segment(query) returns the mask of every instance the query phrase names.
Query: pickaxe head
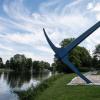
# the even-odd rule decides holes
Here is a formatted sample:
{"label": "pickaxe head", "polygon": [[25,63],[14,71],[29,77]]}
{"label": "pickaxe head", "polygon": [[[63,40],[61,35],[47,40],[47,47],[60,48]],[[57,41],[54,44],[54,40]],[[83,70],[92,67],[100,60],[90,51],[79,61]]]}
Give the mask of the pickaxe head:
{"label": "pickaxe head", "polygon": [[[43,31],[45,35],[46,39],[48,42],[50,46],[55,53],[55,57],[59,59],[61,59],[65,54],[66,51],[67,52],[67,50],[65,51],[64,48],[57,48],[51,41],[46,33],[45,29],[43,27]],[[67,54],[66,52],[66,57],[67,55]]]}

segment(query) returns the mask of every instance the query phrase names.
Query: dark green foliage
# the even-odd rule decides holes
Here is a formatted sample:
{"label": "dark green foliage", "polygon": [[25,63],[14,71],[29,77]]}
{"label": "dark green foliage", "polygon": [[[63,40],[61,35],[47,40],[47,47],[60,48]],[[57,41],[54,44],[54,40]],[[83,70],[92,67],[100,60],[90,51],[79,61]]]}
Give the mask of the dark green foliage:
{"label": "dark green foliage", "polygon": [[7,60],[5,66],[6,69],[10,69],[15,71],[18,72],[28,72],[33,71],[33,73],[38,73],[42,72],[46,69],[50,70],[50,64],[48,62],[40,61],[32,61],[32,59],[31,58],[27,58],[23,55],[18,54],[14,55],[14,57],[11,57],[10,60]]}
{"label": "dark green foliage", "polygon": [[40,70],[39,65],[39,61],[34,61],[33,64],[33,72],[36,73],[34,72],[39,72],[39,68]]}
{"label": "dark green foliage", "polygon": [[100,69],[100,44],[98,44],[95,49],[94,53],[93,53],[92,66],[96,68]]}
{"label": "dark green foliage", "polygon": [[4,64],[3,63],[2,58],[0,58],[0,68],[4,68]]}
{"label": "dark green foliage", "polygon": [[19,91],[21,92],[15,91],[15,93],[17,93],[20,98],[20,100],[36,100],[36,97],[40,95],[41,92],[45,91],[45,89],[46,89],[52,85],[54,81],[55,81],[61,77],[63,75],[60,74],[56,76],[53,76],[50,78],[44,81],[36,87],[34,87],[36,88],[32,87],[25,91]]}
{"label": "dark green foliage", "polygon": [[31,58],[27,58],[26,60],[25,67],[26,65],[25,69],[26,68],[25,70],[29,70],[30,72],[32,65],[32,59]]}
{"label": "dark green foliage", "polygon": [[13,55],[15,56],[10,58],[12,59],[6,61],[6,65],[5,63],[6,68],[11,69],[17,72],[25,72],[30,71],[30,70],[32,66],[32,59],[30,58],[27,59],[24,55],[16,54],[17,55]]}
{"label": "dark green foliage", "polygon": [[100,44],[96,45],[96,48],[94,54],[96,54],[99,58],[100,56]]}
{"label": "dark green foliage", "polygon": [[45,68],[46,69],[50,70],[50,64],[48,62],[40,61],[33,61],[33,71],[34,73],[43,72]]}
{"label": "dark green foliage", "polygon": [[93,56],[92,62],[92,66],[95,68],[99,66],[96,65],[98,65],[98,61],[97,56]]}

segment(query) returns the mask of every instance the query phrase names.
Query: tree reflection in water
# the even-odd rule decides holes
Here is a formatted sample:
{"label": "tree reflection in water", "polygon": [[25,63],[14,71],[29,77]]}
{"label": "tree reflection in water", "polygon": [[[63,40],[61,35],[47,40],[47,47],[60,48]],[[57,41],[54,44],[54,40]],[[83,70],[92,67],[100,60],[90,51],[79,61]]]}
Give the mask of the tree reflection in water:
{"label": "tree reflection in water", "polygon": [[51,76],[51,73],[49,72],[38,74],[34,73],[36,74],[28,73],[22,73],[8,72],[1,72],[0,75],[0,100],[19,100],[17,94],[16,94],[12,91],[17,90],[19,91],[23,90],[27,90],[29,87],[34,86],[34,87],[42,81],[46,79]]}
{"label": "tree reflection in water", "polygon": [[50,72],[44,73],[38,74],[40,73],[36,74],[37,73],[33,74],[29,72],[25,73],[21,73],[20,71],[20,73],[12,72],[2,72],[1,74],[0,72],[0,77],[3,76],[3,79],[6,80],[7,84],[10,88],[14,89],[18,88],[16,89],[23,89],[23,90],[29,87],[34,86],[35,86],[42,81],[46,79],[51,75]]}

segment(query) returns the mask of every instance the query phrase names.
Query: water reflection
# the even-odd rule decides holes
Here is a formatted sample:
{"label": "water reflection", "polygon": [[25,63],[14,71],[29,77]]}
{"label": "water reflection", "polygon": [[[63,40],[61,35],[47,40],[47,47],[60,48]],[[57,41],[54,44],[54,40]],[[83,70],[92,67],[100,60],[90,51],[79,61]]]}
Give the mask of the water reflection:
{"label": "water reflection", "polygon": [[42,74],[44,73],[38,74],[24,73],[7,72],[4,73],[5,72],[0,73],[0,100],[18,100],[18,96],[12,92],[15,90],[18,90],[16,91],[20,90],[19,91],[24,90],[28,89],[29,87],[34,86],[34,87],[42,81],[46,79],[51,76],[51,73],[50,72],[46,73]]}

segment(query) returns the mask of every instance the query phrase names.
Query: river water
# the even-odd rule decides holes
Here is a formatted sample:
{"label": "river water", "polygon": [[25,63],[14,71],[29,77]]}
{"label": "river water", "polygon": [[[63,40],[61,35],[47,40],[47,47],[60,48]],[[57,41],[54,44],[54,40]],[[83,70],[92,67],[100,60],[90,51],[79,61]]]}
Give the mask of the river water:
{"label": "river water", "polygon": [[50,77],[51,76],[51,72],[43,73],[45,74],[41,73],[43,74],[38,74],[24,73],[7,72],[4,72],[0,73],[0,100],[19,100],[19,98],[17,94],[12,91],[18,90],[17,91],[27,90],[27,89],[32,86],[36,87],[36,85],[37,85],[42,81]]}

